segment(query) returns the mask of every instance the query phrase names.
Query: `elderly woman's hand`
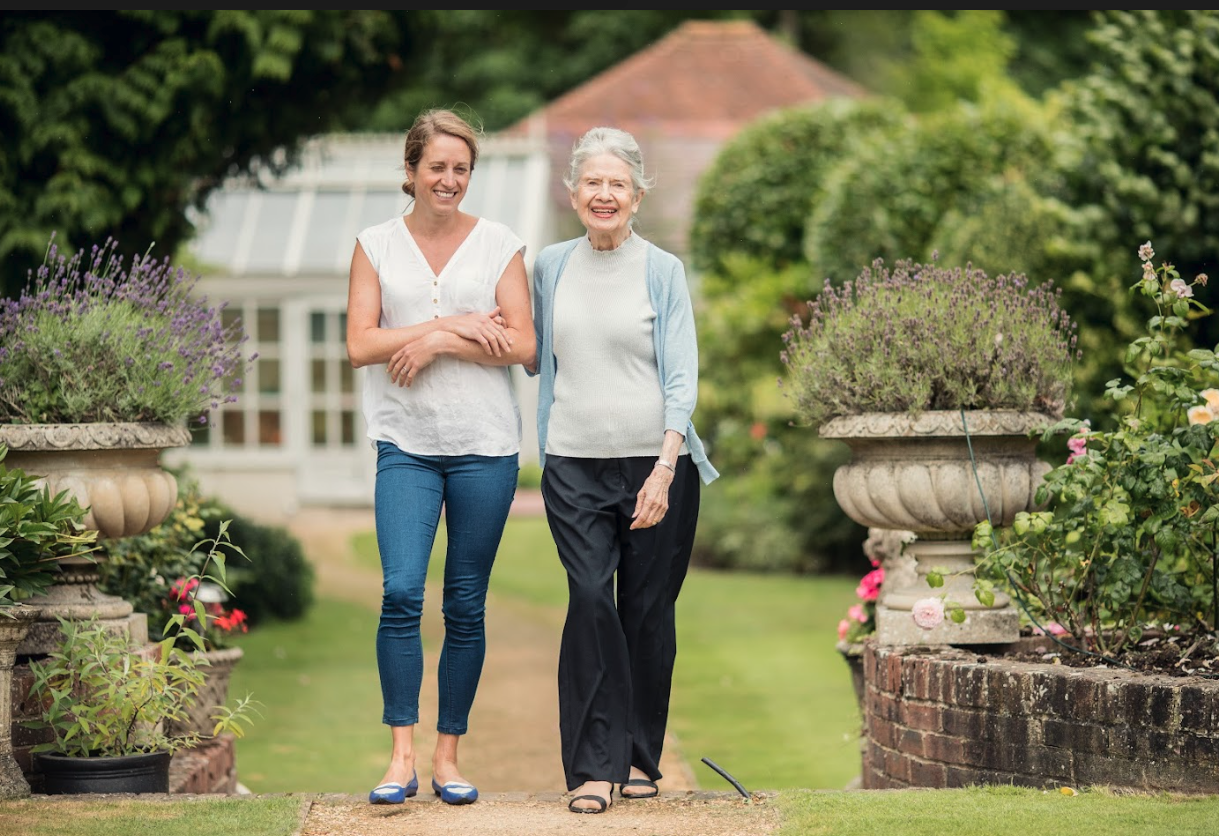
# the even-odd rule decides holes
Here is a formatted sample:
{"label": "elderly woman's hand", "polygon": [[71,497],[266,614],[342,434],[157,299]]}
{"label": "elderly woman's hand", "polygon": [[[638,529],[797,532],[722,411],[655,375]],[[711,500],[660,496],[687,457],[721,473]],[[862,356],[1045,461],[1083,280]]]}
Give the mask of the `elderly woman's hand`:
{"label": "elderly woman's hand", "polygon": [[674,472],[662,466],[656,465],[639,492],[630,528],[632,530],[656,526],[666,515],[669,506],[668,491],[674,477]]}

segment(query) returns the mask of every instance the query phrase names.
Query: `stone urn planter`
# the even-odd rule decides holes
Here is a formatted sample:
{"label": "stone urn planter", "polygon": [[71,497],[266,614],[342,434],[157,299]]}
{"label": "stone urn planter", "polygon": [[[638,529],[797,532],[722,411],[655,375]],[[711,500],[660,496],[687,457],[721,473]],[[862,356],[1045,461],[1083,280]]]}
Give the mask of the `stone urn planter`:
{"label": "stone urn planter", "polygon": [[[995,527],[1010,525],[1018,512],[1035,510],[1034,493],[1051,466],[1035,458],[1038,437],[1051,421],[1041,413],[982,410],[974,411],[927,411],[914,415],[903,413],[868,413],[831,419],[818,430],[822,438],[842,440],[851,450],[851,460],[836,470],[833,482],[834,495],[846,514],[863,526],[914,532],[916,540],[905,547],[915,563],[915,579],[903,585],[885,584],[877,608],[876,642],[881,645],[991,644],[1013,642],[1019,638],[1019,616],[1007,597],[997,592],[993,606],[983,606],[973,594],[975,552],[971,544],[973,528],[988,518]],[[915,625],[911,610],[917,600],[940,595],[964,608],[968,618],[960,625],[948,619],[929,631]],[[931,589],[925,577],[934,570],[944,574],[945,587]]]}
{"label": "stone urn planter", "polygon": [[[62,424],[0,425],[0,442],[8,447],[6,465],[42,478],[52,493],[68,490],[87,511],[85,527],[98,531],[99,540],[120,538],[145,533],[163,521],[177,502],[177,483],[174,475],[161,467],[160,454],[166,448],[185,446],[191,441],[186,426],[151,423]],[[123,621],[132,616],[133,607],[119,597],[103,594],[97,587],[96,556],[61,559],[62,578],[43,595],[26,601],[40,612],[18,652],[26,654],[47,653],[59,640],[58,616],[83,621],[94,615],[106,620]]]}

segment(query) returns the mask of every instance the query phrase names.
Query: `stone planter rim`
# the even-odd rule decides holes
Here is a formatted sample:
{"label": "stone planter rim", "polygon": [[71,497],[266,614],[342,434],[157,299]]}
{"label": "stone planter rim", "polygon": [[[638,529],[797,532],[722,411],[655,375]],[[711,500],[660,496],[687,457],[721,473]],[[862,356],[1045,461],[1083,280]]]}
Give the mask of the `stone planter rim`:
{"label": "stone planter rim", "polygon": [[[836,417],[824,423],[818,430],[820,437],[830,439],[945,436],[962,436],[961,410],[923,410],[915,412],[870,412]],[[1033,411],[1003,410],[965,410],[965,420],[970,435],[987,436],[1005,436],[1041,433],[1056,423],[1056,419],[1044,413]]]}
{"label": "stone planter rim", "polygon": [[191,435],[185,424],[171,424],[155,422],[98,422],[66,424],[0,424],[0,441],[13,451],[136,449],[160,449],[190,445]]}

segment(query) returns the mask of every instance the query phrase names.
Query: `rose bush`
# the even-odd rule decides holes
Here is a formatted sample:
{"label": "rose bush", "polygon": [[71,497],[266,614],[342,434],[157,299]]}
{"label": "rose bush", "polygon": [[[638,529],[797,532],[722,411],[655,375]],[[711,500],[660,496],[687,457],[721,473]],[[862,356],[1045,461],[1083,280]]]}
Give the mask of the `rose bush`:
{"label": "rose bush", "polygon": [[1105,393],[1119,418],[1115,430],[1097,431],[1086,420],[1064,419],[1046,432],[1072,432],[1071,456],[1047,474],[1035,497],[1043,511],[1020,513],[1010,528],[999,530],[984,522],[975,529],[973,543],[980,551],[978,591],[1003,585],[1021,603],[1032,626],[1046,633],[1066,632],[1073,645],[1084,652],[1116,656],[1132,650],[1151,635],[1181,637],[1188,652],[1214,656],[1219,615],[1219,447],[1219,357],[1214,349],[1191,347],[1183,337],[1189,320],[1212,313],[1194,298],[1193,288],[1207,283],[1205,273],[1186,283],[1169,262],[1156,266],[1150,241],[1137,250],[1143,272],[1131,290],[1149,299],[1155,309],[1147,322],[1147,334],[1131,342],[1125,358],[1132,380],[1110,380]]}

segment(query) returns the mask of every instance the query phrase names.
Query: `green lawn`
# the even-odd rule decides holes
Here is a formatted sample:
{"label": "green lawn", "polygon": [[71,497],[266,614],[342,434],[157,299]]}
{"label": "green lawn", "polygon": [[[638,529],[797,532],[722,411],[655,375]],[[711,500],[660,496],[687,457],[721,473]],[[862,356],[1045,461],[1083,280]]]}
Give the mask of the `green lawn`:
{"label": "green lawn", "polygon": [[[679,649],[672,701],[671,726],[701,786],[710,789],[733,789],[700,758],[713,760],[750,790],[795,788],[840,789],[859,773],[859,719],[847,667],[834,648],[836,622],[854,598],[855,579],[749,575],[695,570],[690,574],[678,603]],[[382,709],[373,647],[376,622],[365,608],[327,598],[324,587],[307,618],[299,622],[262,625],[241,640],[247,656],[234,672],[231,696],[251,692],[265,706],[253,729],[237,744],[241,782],[255,792],[363,792],[369,775],[384,767],[384,728],[376,721]],[[492,594],[538,607],[560,620],[566,602],[566,583],[544,518],[510,519],[492,577]],[[354,538],[362,565],[378,570],[375,535],[371,531]],[[443,530],[430,568],[434,577],[440,574],[444,544]]]}

